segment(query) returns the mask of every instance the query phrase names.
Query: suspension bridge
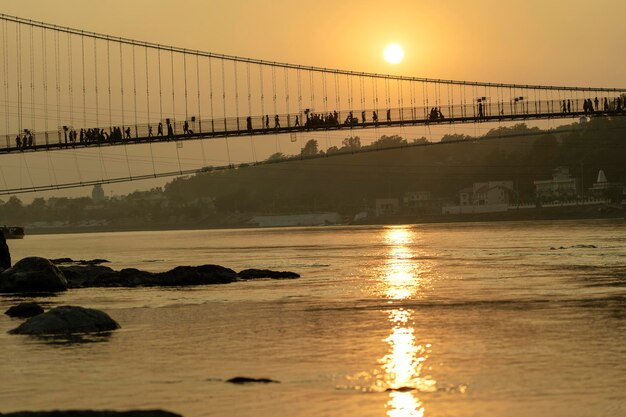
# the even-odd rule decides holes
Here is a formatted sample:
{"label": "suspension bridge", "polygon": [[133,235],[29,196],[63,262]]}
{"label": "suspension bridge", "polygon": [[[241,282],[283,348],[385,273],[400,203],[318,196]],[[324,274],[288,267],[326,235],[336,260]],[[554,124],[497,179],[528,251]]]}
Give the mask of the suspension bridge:
{"label": "suspension bridge", "polygon": [[[257,162],[255,144],[267,136],[285,135],[293,138],[308,132],[467,123],[474,123],[621,115],[626,111],[626,88],[526,85],[446,80],[367,73],[266,61],[193,50],[101,34],[0,14],[0,29],[2,54],[0,103],[5,117],[0,117],[0,158],[54,151],[76,152],[81,149],[95,148],[100,154],[101,173],[95,177],[70,181],[53,178],[39,185],[31,179],[29,184],[10,185],[1,169],[0,194],[48,190],[184,174],[207,168],[205,150],[201,145],[202,160],[197,167],[183,169],[179,159],[178,169],[157,171],[152,146],[175,141],[177,151],[184,141],[222,139],[228,162],[216,168],[234,167],[228,140],[239,137],[250,138],[251,162]],[[145,173],[133,174],[130,165],[125,175],[107,175],[101,148],[143,144],[150,156],[152,169]]]}

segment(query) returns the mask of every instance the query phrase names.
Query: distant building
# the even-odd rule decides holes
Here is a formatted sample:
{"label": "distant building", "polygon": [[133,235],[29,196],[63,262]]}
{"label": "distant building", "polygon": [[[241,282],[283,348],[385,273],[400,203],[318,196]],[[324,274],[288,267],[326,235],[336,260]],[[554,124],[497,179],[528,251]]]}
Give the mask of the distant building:
{"label": "distant building", "polygon": [[512,181],[491,181],[487,182],[475,183],[470,187],[467,187],[459,191],[459,205],[442,207],[442,214],[456,214],[485,213],[507,211],[509,203],[514,192]]}
{"label": "distant building", "polygon": [[463,188],[459,193],[459,202],[461,206],[470,205],[480,205],[509,204],[513,191],[513,181],[491,181],[489,182],[474,183],[471,187]]}
{"label": "distant building", "polygon": [[536,194],[537,200],[542,201],[569,200],[576,198],[578,194],[577,179],[569,175],[569,167],[558,167],[553,170],[552,180],[539,180],[534,182],[536,189]]}
{"label": "distant building", "polygon": [[389,214],[394,214],[398,212],[400,208],[399,199],[395,198],[386,198],[384,199],[376,199],[375,212],[376,216],[388,215]]}
{"label": "distant building", "polygon": [[101,201],[105,200],[105,194],[101,184],[95,184],[92,190],[91,196],[92,194],[92,200],[97,201]]}
{"label": "distant building", "polygon": [[596,181],[590,189],[589,189],[592,195],[597,198],[609,198],[613,200],[621,200],[625,190],[624,188],[624,184],[620,182],[608,182],[605,174],[603,170],[600,170]]}
{"label": "distant building", "polygon": [[410,192],[405,192],[403,198],[403,207],[412,208],[418,208],[428,206],[431,204],[431,193],[428,191],[414,191]]}

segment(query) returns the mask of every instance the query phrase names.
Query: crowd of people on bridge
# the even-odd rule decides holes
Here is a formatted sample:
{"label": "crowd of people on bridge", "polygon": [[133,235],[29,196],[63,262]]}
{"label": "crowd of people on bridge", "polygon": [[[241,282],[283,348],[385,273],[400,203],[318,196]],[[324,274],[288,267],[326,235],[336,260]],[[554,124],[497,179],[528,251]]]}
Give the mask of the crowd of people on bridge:
{"label": "crowd of people on bridge", "polygon": [[30,148],[34,146],[34,138],[32,132],[28,129],[24,129],[24,130],[22,134],[18,134],[15,139],[17,149],[23,149]]}
{"label": "crowd of people on bridge", "polygon": [[[120,142],[128,140],[156,140],[152,138],[174,138],[180,136],[175,133],[174,123],[168,118],[158,124],[155,136],[152,125],[147,125],[147,135],[140,136],[138,126],[134,127],[134,139],[132,129],[128,126],[114,126],[107,129],[97,127],[76,129],[66,126],[59,130],[59,144],[67,146],[75,146],[79,144],[90,144]],[[369,120],[366,111],[361,111],[360,120],[351,110],[345,118],[340,120],[340,113],[336,110],[325,113],[317,113],[305,108],[304,113],[305,120],[301,122],[300,115],[295,115],[295,124],[287,115],[287,123],[288,127],[321,128],[372,124],[378,127],[379,117],[376,110],[372,111]],[[618,96],[610,100],[606,97],[602,98],[587,98],[583,100],[582,110],[585,115],[590,115],[598,113],[626,112],[626,96]],[[35,147],[35,138],[33,132],[29,129],[25,129],[15,137],[15,149],[23,150]],[[274,115],[272,125],[270,115],[261,116],[261,129],[281,129],[281,121],[279,114]],[[566,114],[578,112],[578,100],[562,99],[558,105],[562,114]],[[445,116],[439,107],[432,107],[427,115],[426,122],[433,122],[445,120]],[[191,128],[189,121],[185,120],[182,124],[182,135],[187,136],[195,135]],[[248,116],[246,120],[246,130],[251,132],[255,130],[252,117]],[[485,108],[480,100],[477,106],[479,118],[485,118]],[[386,123],[392,123],[391,109],[386,109]],[[221,133],[212,129],[210,132]]]}
{"label": "crowd of people on bridge", "polygon": [[[610,103],[607,97],[603,98],[602,102],[596,96],[593,100],[589,99],[585,99],[583,103],[583,112],[586,114],[591,114],[595,112],[602,112],[608,113],[613,111],[617,112],[621,112],[625,110],[626,104],[623,97],[619,96],[613,100],[613,103]],[[570,113],[569,106],[569,99],[568,101],[568,108],[567,112]],[[602,103],[602,110],[600,106]]]}

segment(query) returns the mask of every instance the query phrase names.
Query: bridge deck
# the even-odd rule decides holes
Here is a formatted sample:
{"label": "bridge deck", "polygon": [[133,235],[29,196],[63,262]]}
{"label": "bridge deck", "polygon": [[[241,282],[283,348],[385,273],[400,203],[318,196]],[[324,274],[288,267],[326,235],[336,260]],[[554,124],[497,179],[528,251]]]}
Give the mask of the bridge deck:
{"label": "bridge deck", "polygon": [[[11,146],[10,138],[7,138],[7,146],[0,149],[0,154],[85,148],[107,146],[113,146],[137,144],[158,143],[189,140],[249,136],[258,136],[319,131],[352,130],[409,126],[436,125],[463,123],[503,122],[507,121],[576,118],[584,117],[590,115],[582,112],[559,113],[531,113],[500,115],[488,115],[481,117],[468,116],[464,117],[453,117],[433,120],[422,118],[410,120],[398,120],[358,123],[343,123],[327,125],[299,126],[290,126],[275,128],[248,129],[212,131],[208,131],[199,133],[135,137],[112,140],[86,141],[77,140],[73,142],[67,141],[51,142],[42,144],[38,143],[24,147]],[[622,115],[626,112],[595,112],[590,116]]]}

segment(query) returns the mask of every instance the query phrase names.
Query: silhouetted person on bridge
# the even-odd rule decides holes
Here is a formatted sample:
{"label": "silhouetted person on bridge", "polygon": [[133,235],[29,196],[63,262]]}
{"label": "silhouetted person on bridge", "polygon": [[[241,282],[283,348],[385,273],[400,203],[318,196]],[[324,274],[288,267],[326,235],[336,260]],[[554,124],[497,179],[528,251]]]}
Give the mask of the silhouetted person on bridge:
{"label": "silhouetted person on bridge", "polygon": [[268,129],[269,129],[269,116],[270,115],[266,114],[265,119],[265,128]]}
{"label": "silhouetted person on bridge", "polygon": [[364,111],[361,112],[362,119],[361,121],[362,123],[366,123],[366,112]]}
{"label": "silhouetted person on bridge", "polygon": [[295,121],[295,125],[296,127],[300,127],[301,126],[300,124],[299,115],[296,115]]}
{"label": "silhouetted person on bridge", "polygon": [[621,97],[618,96],[616,99],[616,109],[617,111],[621,111],[622,109],[622,102]]}
{"label": "silhouetted person on bridge", "polygon": [[280,120],[278,115],[275,115],[274,119],[275,123],[275,124],[274,128],[276,129],[281,127],[280,124]]}
{"label": "silhouetted person on bridge", "polygon": [[373,111],[372,118],[373,121],[376,126],[378,125],[378,116],[376,111]]}
{"label": "silhouetted person on bridge", "polygon": [[185,120],[183,126],[183,132],[185,135],[189,134],[189,125],[187,120]]}
{"label": "silhouetted person on bridge", "polygon": [[130,127],[127,127],[125,131],[126,137],[127,139],[131,139],[131,131]]}
{"label": "silhouetted person on bridge", "polygon": [[252,119],[249,115],[246,119],[247,130],[250,131],[252,131]]}
{"label": "silhouetted person on bridge", "polygon": [[562,113],[566,113],[567,111],[567,109],[566,100],[563,100],[562,103]]}
{"label": "silhouetted person on bridge", "polygon": [[167,122],[167,133],[168,137],[170,137],[174,136],[173,128],[171,123],[169,122]]}
{"label": "silhouetted person on bridge", "polygon": [[28,146],[31,147],[33,146],[33,136],[31,131],[28,131],[27,135],[28,139]]}
{"label": "silhouetted person on bridge", "polygon": [[595,108],[595,111],[598,111],[599,109],[599,102],[598,97],[595,97],[594,101],[595,105],[594,109],[593,107],[592,110],[593,112]]}
{"label": "silhouetted person on bridge", "polygon": [[604,101],[604,111],[607,112],[609,111],[609,105],[608,100],[605,96]]}
{"label": "silhouetted person on bridge", "polygon": [[152,126],[150,125],[148,125],[148,137],[153,137],[153,133]]}
{"label": "silhouetted person on bridge", "polygon": [[157,128],[157,134],[162,137],[163,135],[163,126],[161,122],[159,122]]}
{"label": "silhouetted person on bridge", "polygon": [[478,116],[479,118],[483,118],[484,117],[484,113],[483,106],[482,102],[479,102],[478,105]]}
{"label": "silhouetted person on bridge", "polygon": [[20,149],[22,144],[21,143],[21,138],[19,134],[16,137],[15,141],[16,143],[16,148]]}
{"label": "silhouetted person on bridge", "polygon": [[567,112],[570,113],[571,113],[571,101],[569,98],[567,101]]}
{"label": "silhouetted person on bridge", "polygon": [[386,116],[387,122],[391,122],[391,111],[389,108],[386,113]]}

